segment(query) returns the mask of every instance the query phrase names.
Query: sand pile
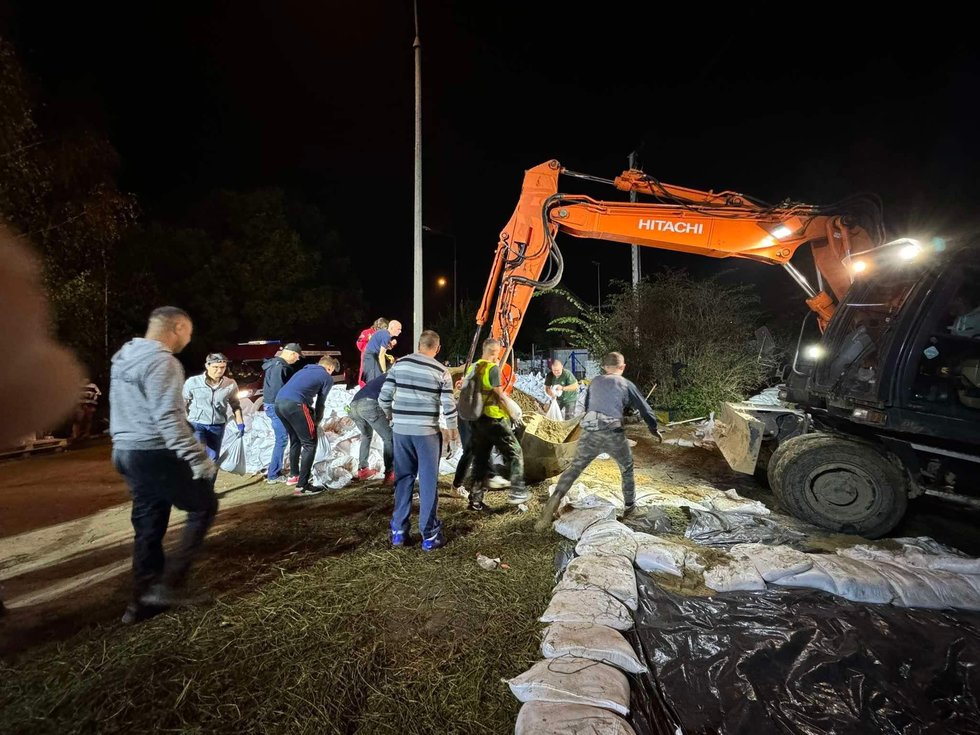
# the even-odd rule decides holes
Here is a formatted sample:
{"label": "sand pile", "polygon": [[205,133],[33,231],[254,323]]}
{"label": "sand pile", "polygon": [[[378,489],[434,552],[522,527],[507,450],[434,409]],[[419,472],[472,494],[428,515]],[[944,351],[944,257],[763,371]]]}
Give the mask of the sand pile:
{"label": "sand pile", "polygon": [[527,432],[547,442],[559,444],[565,442],[577,426],[577,422],[561,422],[549,420],[539,413],[529,417],[525,416],[526,420],[525,425]]}
{"label": "sand pile", "polygon": [[511,397],[521,408],[525,415],[532,414],[536,414],[542,412],[542,406],[534,397],[515,387],[512,392]]}

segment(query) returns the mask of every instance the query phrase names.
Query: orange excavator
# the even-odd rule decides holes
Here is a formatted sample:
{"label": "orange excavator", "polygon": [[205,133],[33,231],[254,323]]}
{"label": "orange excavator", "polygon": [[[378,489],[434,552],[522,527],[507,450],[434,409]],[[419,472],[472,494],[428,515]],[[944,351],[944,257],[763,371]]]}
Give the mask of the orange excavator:
{"label": "orange excavator", "polygon": [[[869,197],[858,197],[827,207],[791,202],[773,206],[736,192],[707,192],[666,184],[634,168],[611,180],[569,171],[553,159],[526,171],[519,203],[500,236],[493,265],[477,317],[480,328],[492,317],[491,336],[502,340],[506,362],[534,291],[555,287],[562,277],[563,261],[554,236],[560,232],[576,237],[599,239],[718,258],[736,257],[783,266],[804,291],[807,303],[824,329],[853,278],[847,262],[857,253],[875,248],[884,238],[879,204]],[[652,196],[655,202],[599,201],[587,196],[558,193],[560,175],[612,185],[618,190]],[[818,275],[816,289],[790,261],[798,248],[809,243]],[[478,328],[470,353],[471,362],[480,333]]]}
{"label": "orange excavator", "polygon": [[[886,533],[902,519],[909,499],[928,493],[967,504],[980,504],[980,313],[980,240],[947,243],[936,237],[927,242],[903,238],[886,244],[878,199],[859,195],[826,207],[787,201],[774,206],[737,192],[707,192],[667,184],[633,168],[610,180],[569,171],[553,160],[526,171],[520,201],[499,239],[467,362],[471,362],[484,326],[490,321],[491,334],[504,344],[504,361],[513,356],[515,341],[534,291],[557,286],[565,266],[555,238],[558,233],[720,258],[742,258],[783,267],[802,289],[822,332],[818,343],[797,350],[780,393],[783,405],[724,404],[716,442],[733,470],[749,473],[765,470],[769,483],[785,509],[802,519],[830,529],[873,537]],[[587,180],[653,198],[644,202],[600,201],[585,195],[559,193],[560,176]],[[795,251],[808,244],[816,271],[815,286],[791,262]]]}

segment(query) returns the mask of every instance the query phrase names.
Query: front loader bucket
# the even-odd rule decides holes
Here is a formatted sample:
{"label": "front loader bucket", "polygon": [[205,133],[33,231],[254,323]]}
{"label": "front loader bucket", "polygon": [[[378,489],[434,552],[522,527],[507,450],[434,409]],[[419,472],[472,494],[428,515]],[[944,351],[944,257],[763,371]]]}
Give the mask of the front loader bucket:
{"label": "front loader bucket", "polygon": [[715,421],[714,440],[730,467],[737,472],[748,474],[754,474],[764,433],[765,423],[730,403],[724,403],[720,415]]}

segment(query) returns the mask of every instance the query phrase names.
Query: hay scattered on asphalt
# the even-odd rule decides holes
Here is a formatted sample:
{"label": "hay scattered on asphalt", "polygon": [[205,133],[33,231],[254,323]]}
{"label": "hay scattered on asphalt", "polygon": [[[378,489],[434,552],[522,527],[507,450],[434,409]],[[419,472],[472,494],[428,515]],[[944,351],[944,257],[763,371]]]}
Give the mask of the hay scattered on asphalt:
{"label": "hay scattered on asphalt", "polygon": [[[224,596],[211,607],[165,615],[135,627],[112,626],[91,630],[64,644],[33,650],[13,663],[0,663],[0,732],[143,732],[184,731],[219,733],[287,732],[291,733],[510,732],[519,706],[501,680],[525,670],[538,656],[540,616],[550,598],[557,538],[533,531],[534,512],[521,514],[509,509],[485,517],[465,512],[462,501],[441,502],[449,547],[429,554],[415,547],[396,551],[384,543],[387,513],[360,514],[356,522],[312,513],[335,502],[351,504],[352,493],[307,507],[317,520],[304,525],[303,532],[348,536],[347,551],[291,568],[284,564],[275,577],[250,594]],[[478,552],[504,560],[510,569],[485,571],[475,561]]]}

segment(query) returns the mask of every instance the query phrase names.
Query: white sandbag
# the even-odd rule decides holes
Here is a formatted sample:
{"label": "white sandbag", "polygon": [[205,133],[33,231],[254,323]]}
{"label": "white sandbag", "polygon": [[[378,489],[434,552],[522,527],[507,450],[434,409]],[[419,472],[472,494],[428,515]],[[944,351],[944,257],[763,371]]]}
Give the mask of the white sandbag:
{"label": "white sandbag", "polygon": [[636,735],[634,730],[622,717],[608,710],[584,705],[578,705],[540,701],[531,701],[521,707],[515,726],[515,735]]}
{"label": "white sandbag", "polygon": [[545,629],[540,651],[544,657],[550,659],[566,656],[573,656],[602,662],[616,667],[629,673],[645,673],[648,668],[638,658],[633,648],[621,633],[610,627],[585,623],[576,624],[562,623],[554,623]]}
{"label": "white sandbag", "polygon": [[813,565],[811,560],[811,566],[807,569],[796,574],[786,575],[772,581],[772,584],[785,587],[819,589],[836,595],[836,585],[833,579],[821,568]]}
{"label": "white sandbag", "polygon": [[593,508],[572,510],[561,515],[553,524],[553,529],[562,536],[577,542],[587,528],[597,522],[616,518],[616,508],[612,506],[602,506]]}
{"label": "white sandbag", "polygon": [[833,580],[835,588],[834,593],[851,601],[881,604],[889,604],[895,598],[896,593],[889,581],[877,571],[877,566],[841,556],[826,554],[810,554],[814,565],[824,571]]}
{"label": "white sandbag", "polygon": [[836,551],[840,555],[855,559],[888,561],[903,565],[970,575],[980,575],[980,559],[964,556],[953,550],[935,543],[927,544],[932,539],[893,539],[902,543],[901,551],[891,550],[869,545],[860,545]]}
{"label": "white sandbag", "polygon": [[593,553],[625,556],[632,563],[635,556],[637,544],[632,530],[620,522],[613,520],[607,520],[595,523],[586,529],[576,546],[575,553],[581,556]]}
{"label": "white sandbag", "polygon": [[713,510],[721,512],[734,512],[757,515],[769,515],[771,511],[762,502],[740,497],[735,489],[731,489],[711,498],[709,502]]}
{"label": "white sandbag", "polygon": [[566,496],[568,505],[580,509],[612,506],[618,509],[624,509],[624,502],[621,491],[608,487],[593,487],[580,483],[575,483]]}
{"label": "white sandbag", "polygon": [[598,589],[611,595],[624,604],[632,611],[637,610],[637,590],[636,579],[631,560],[622,556],[589,554],[574,558],[566,567],[561,580],[553,591]]}
{"label": "white sandbag", "polygon": [[752,560],[758,572],[766,582],[773,582],[784,577],[801,573],[811,568],[813,563],[807,554],[787,546],[781,545],[771,546],[758,543],[748,543],[733,545],[732,552],[746,555]]}
{"label": "white sandbag", "polygon": [[743,554],[732,554],[730,559],[726,562],[707,569],[703,572],[704,584],[709,588],[719,592],[742,591],[758,591],[766,589],[766,583],[749,557]]}
{"label": "white sandbag", "polygon": [[562,410],[558,403],[557,399],[553,399],[551,402],[545,415],[547,419],[555,421],[563,421],[564,418]]}
{"label": "white sandbag", "polygon": [[636,507],[686,507],[698,510],[711,510],[707,504],[697,502],[683,496],[666,493],[658,490],[645,490],[638,487],[635,501]]}
{"label": "white sandbag", "polygon": [[242,475],[248,474],[245,455],[243,438],[238,434],[238,430],[235,427],[235,436],[232,442],[225,446],[219,456],[218,461],[220,467],[223,471],[235,474]]}
{"label": "white sandbag", "polygon": [[514,696],[521,702],[538,701],[588,705],[612,710],[623,715],[629,714],[629,685],[625,674],[612,666],[587,659],[575,657],[563,657],[538,661],[527,671],[508,682]]}
{"label": "white sandbag", "polygon": [[915,568],[888,562],[878,562],[875,567],[891,584],[897,594],[893,604],[905,607],[919,607],[937,609],[952,608],[972,610],[980,610],[980,590],[971,584],[967,575],[959,575],[949,572]]}
{"label": "white sandbag", "polygon": [[687,550],[684,546],[654,535],[639,532],[634,534],[638,544],[634,562],[637,567],[647,572],[664,572],[676,576],[683,576],[683,572]]}
{"label": "white sandbag", "polygon": [[564,590],[555,593],[547,608],[539,620],[546,623],[588,623],[607,626],[619,630],[630,630],[633,626],[633,619],[625,605],[607,593],[596,590]]}

